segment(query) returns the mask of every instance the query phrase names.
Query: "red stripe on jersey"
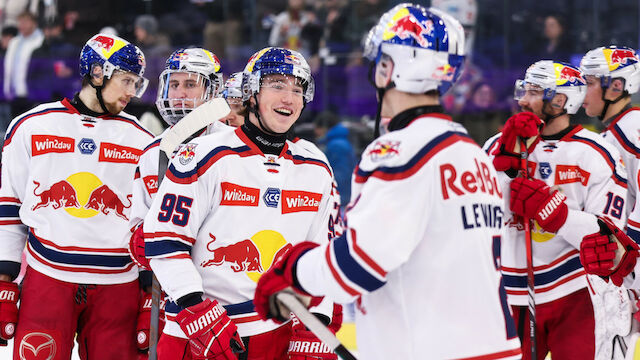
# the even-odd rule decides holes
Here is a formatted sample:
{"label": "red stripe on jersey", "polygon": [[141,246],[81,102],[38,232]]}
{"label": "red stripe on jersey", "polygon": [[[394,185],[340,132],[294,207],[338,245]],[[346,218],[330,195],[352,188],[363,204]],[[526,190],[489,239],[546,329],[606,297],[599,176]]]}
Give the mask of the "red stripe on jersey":
{"label": "red stripe on jersey", "polygon": [[335,268],[332,262],[330,253],[331,243],[326,249],[325,255],[330,270],[334,278],[343,289],[349,294],[353,296],[357,296],[361,293],[354,289],[349,286],[344,282]]}
{"label": "red stripe on jersey", "polygon": [[238,323],[236,324],[243,323],[247,323],[256,321],[260,321],[262,319],[257,315],[250,315],[252,316],[240,317],[230,317],[234,323]]}
{"label": "red stripe on jersey", "polygon": [[441,113],[427,113],[429,114],[424,114],[410,121],[409,125],[416,121],[416,120],[427,117],[436,118],[443,119],[441,120],[453,121],[452,117],[448,115]]}
{"label": "red stripe on jersey", "polygon": [[355,229],[351,229],[351,236],[353,248],[357,255],[364,260],[366,264],[379,274],[380,276],[385,277],[388,273],[371,258],[357,245],[356,238],[356,234]]}
{"label": "red stripe on jersey", "polygon": [[605,130],[610,130],[614,127],[616,123],[622,119],[626,114],[632,111],[639,110],[640,110],[640,108],[638,107],[631,107],[617,116],[609,125]]}
{"label": "red stripe on jersey", "polygon": [[181,254],[177,255],[173,255],[165,258],[172,259],[191,259],[191,256],[188,254]]}
{"label": "red stripe on jersey", "polygon": [[521,350],[520,348],[516,348],[514,349],[508,350],[489,354],[471,357],[464,358],[460,358],[457,360],[485,360],[502,359],[508,357],[517,356],[522,354]]}
{"label": "red stripe on jersey", "polygon": [[193,244],[195,243],[195,239],[187,236],[172,232],[162,232],[146,233],[145,231],[144,236],[145,239],[150,239],[163,237],[167,237],[178,238]]}
{"label": "red stripe on jersey", "polygon": [[[579,250],[572,250],[557,259],[546,265],[537,266],[533,268],[534,272],[548,269],[564,261],[568,258],[579,254]],[[527,273],[528,270],[525,268],[514,268],[502,266],[501,269],[503,272],[522,273]]]}
{"label": "red stripe on jersey", "polygon": [[0,225],[20,225],[23,223],[19,220],[0,220]]}
{"label": "red stripe on jersey", "polygon": [[83,252],[106,253],[115,253],[128,254],[128,250],[125,248],[94,248],[71,246],[60,246],[56,244],[51,241],[47,240],[35,235],[35,234],[32,230],[31,233],[36,239],[43,244],[61,251],[78,251]]}
{"label": "red stripe on jersey", "polygon": [[18,198],[10,197],[0,197],[0,202],[10,202],[19,204],[21,203],[19,199]]}
{"label": "red stripe on jersey", "polygon": [[630,225],[636,228],[640,228],[640,223],[634,221],[629,219],[627,219],[627,225]]}
{"label": "red stripe on jersey", "polygon": [[[580,271],[557,282],[550,286],[546,287],[535,287],[535,294],[547,292],[561,285],[586,274],[585,270],[580,270]],[[528,290],[507,290],[506,291],[508,295],[528,295]]]}
{"label": "red stripe on jersey", "polygon": [[14,127],[9,130],[10,136],[4,141],[4,147],[10,144],[13,138],[13,135],[16,133],[17,129],[29,119],[33,117],[38,116],[46,115],[52,113],[71,113],[70,110],[57,108],[58,109],[53,109],[42,112],[37,112],[33,114],[27,115],[18,121],[14,126]]}
{"label": "red stripe on jersey", "polygon": [[39,262],[47,266],[58,270],[70,272],[82,272],[100,274],[116,274],[128,272],[135,265],[133,262],[128,264],[125,268],[109,270],[105,269],[99,269],[79,267],[71,267],[55,264],[39,256],[31,247],[29,243],[27,243],[27,249],[30,254]]}
{"label": "red stripe on jersey", "polygon": [[357,175],[358,167],[356,167],[355,180],[356,183],[363,183],[367,181],[369,177],[375,177],[386,181],[395,180],[399,180],[407,178],[419,171],[429,160],[441,151],[454,144],[460,141],[477,145],[474,140],[468,137],[455,134],[448,137],[440,143],[436,145],[412,166],[405,170],[404,171],[391,173],[382,171],[377,169],[375,170],[367,176]]}

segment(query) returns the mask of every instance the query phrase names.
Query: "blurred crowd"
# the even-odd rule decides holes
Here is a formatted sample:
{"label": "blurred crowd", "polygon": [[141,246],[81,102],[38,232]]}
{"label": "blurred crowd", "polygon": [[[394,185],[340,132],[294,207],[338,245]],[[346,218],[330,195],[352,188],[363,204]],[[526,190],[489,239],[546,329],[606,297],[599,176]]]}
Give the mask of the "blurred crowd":
{"label": "blurred crowd", "polygon": [[[300,51],[310,62],[316,81],[317,96],[307,109],[297,129],[300,136],[326,143],[339,133],[359,153],[373,134],[370,124],[375,111],[375,92],[367,83],[368,64],[362,62],[361,40],[383,12],[401,1],[381,0],[200,0],[180,1],[158,0],[115,0],[94,2],[75,0],[0,0],[0,46],[2,90],[0,97],[0,134],[12,118],[38,103],[72,96],[80,87],[80,79],[77,75],[79,48],[96,32],[116,34],[131,41],[141,48],[147,57],[147,77],[151,84],[141,101],[130,104],[127,111],[143,119],[152,119],[149,126],[162,129],[160,122],[153,125],[157,80],[165,59],[176,48],[193,45],[202,46],[214,52],[221,60],[225,74],[241,70],[251,53],[265,45],[282,46]],[[468,128],[475,140],[481,143],[498,130],[515,106],[512,96],[514,80],[522,77],[527,66],[536,60],[547,59],[577,63],[586,50],[604,44],[615,44],[637,47],[639,38],[638,23],[639,5],[637,1],[607,2],[524,0],[514,3],[497,0],[425,0],[417,3],[441,8],[458,18],[466,29],[468,57],[463,77],[444,99],[446,109]],[[605,12],[608,19],[618,19],[615,25],[597,20]],[[595,124],[583,114],[578,114],[579,122]],[[344,130],[330,131],[339,124]]]}

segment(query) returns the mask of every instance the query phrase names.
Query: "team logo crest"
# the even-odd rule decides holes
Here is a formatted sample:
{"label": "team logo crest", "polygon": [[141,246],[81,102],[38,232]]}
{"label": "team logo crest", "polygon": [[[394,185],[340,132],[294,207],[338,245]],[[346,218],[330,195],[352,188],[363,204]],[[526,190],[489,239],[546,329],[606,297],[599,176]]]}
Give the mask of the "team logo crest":
{"label": "team logo crest", "polygon": [[270,207],[277,208],[280,200],[280,197],[281,193],[279,189],[271,187],[267,189],[263,195],[263,199],[266,205],[266,206]]}
{"label": "team logo crest", "polygon": [[179,162],[183,165],[187,165],[195,156],[195,152],[196,144],[192,144],[190,143],[182,146],[178,152],[177,156],[179,160]]}
{"label": "team logo crest", "polygon": [[90,155],[94,153],[96,149],[96,145],[94,141],[92,139],[88,138],[83,138],[78,144],[77,146],[81,153],[86,155]]}
{"label": "team logo crest", "polygon": [[378,161],[398,155],[399,155],[399,149],[400,141],[380,141],[375,143],[373,147],[367,154],[374,161]]}
{"label": "team logo crest", "polygon": [[552,170],[551,165],[547,162],[540,162],[539,172],[542,179],[548,179],[552,172]]}

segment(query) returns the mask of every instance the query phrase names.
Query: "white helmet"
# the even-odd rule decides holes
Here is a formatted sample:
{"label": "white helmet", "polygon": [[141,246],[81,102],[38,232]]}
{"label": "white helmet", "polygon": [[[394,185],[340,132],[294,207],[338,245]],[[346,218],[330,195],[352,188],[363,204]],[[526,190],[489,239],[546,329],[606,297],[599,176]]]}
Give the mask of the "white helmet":
{"label": "white helmet", "polygon": [[440,10],[433,8],[426,9],[419,5],[405,3],[396,6],[384,14],[380,19],[379,23],[371,29],[365,41],[364,56],[377,64],[381,58],[382,54],[389,56],[394,64],[391,79],[395,88],[401,91],[416,94],[422,94],[432,90],[438,90],[441,95],[445,93],[458,78],[462,71],[464,60],[464,32],[462,26],[456,19]]}
{"label": "white helmet", "polygon": [[[213,98],[218,96],[221,90],[223,81],[220,63],[216,55],[209,51],[201,48],[187,48],[176,50],[167,60],[164,69],[160,76],[156,105],[162,117],[169,125],[173,125],[199,105]],[[169,98],[169,91],[176,73],[185,73],[189,75],[189,79],[193,80],[195,84],[199,84],[204,87],[205,91],[196,98]]]}
{"label": "white helmet", "polygon": [[224,88],[222,91],[222,95],[225,99],[232,98],[242,98],[243,96],[242,88],[243,74],[242,72],[237,72],[230,75],[228,79],[225,81]]}
{"label": "white helmet", "polygon": [[524,96],[526,84],[539,86],[543,92],[543,101],[547,102],[552,100],[556,94],[564,94],[567,98],[564,108],[567,114],[575,114],[581,106],[586,95],[586,82],[580,69],[569,64],[560,62],[554,62],[550,60],[542,60],[533,64],[527,69],[524,80],[517,80],[514,93],[514,99],[519,100]]}
{"label": "white helmet", "polygon": [[620,46],[612,46],[608,47],[600,47],[587,52],[581,60],[580,66],[585,75],[592,75],[600,78],[602,87],[606,89],[610,84],[611,80],[617,78],[621,78],[625,80],[624,89],[628,94],[633,94],[637,92],[640,86],[640,62],[637,54],[632,48]]}

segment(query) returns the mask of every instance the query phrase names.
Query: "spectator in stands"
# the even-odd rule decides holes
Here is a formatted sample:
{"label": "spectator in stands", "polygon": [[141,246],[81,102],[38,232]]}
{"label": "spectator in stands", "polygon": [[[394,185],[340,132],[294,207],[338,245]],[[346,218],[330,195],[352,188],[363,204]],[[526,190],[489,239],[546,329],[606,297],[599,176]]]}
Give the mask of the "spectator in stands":
{"label": "spectator in stands", "polygon": [[14,37],[9,43],[4,61],[4,77],[3,91],[6,98],[11,100],[11,106],[12,116],[14,117],[31,108],[33,105],[28,98],[29,92],[27,86],[27,80],[30,61],[33,52],[42,45],[44,39],[44,35],[37,25],[37,19],[32,13],[24,12],[18,16],[17,20],[18,36]]}
{"label": "spectator in stands", "polygon": [[204,48],[212,51],[225,61],[234,60],[239,57],[238,51],[244,40],[249,40],[244,38],[248,31],[244,31],[242,22],[244,5],[242,1],[209,1],[201,3],[202,10],[207,16],[206,24],[203,31],[203,40]]}
{"label": "spectator in stands", "polygon": [[142,50],[146,57],[167,57],[171,52],[171,50],[168,38],[158,32],[158,22],[154,16],[149,14],[139,15],[135,20],[134,31],[136,45]]}
{"label": "spectator in stands", "polygon": [[5,55],[10,41],[12,39],[18,34],[18,29],[14,26],[6,26],[2,28],[2,31],[0,39],[0,55],[3,56]]}
{"label": "spectator in stands", "polygon": [[330,111],[324,111],[317,116],[315,121],[316,127],[315,131],[317,140],[316,143],[324,148],[324,152],[327,157],[334,172],[334,175],[341,198],[341,206],[344,208],[349,201],[351,196],[351,177],[357,160],[355,154],[354,150],[349,140],[349,131],[345,126],[341,124],[337,115]]}
{"label": "spectator in stands", "polygon": [[458,118],[460,123],[462,123],[468,131],[471,137],[479,144],[483,144],[488,138],[497,133],[499,128],[508,117],[508,113],[503,110],[496,100],[496,94],[491,84],[481,81],[473,85],[461,114]]}
{"label": "spectator in stands", "polygon": [[268,42],[270,46],[275,46],[287,48],[301,52],[306,57],[310,57],[311,53],[310,44],[303,42],[303,29],[315,19],[314,15],[304,9],[304,0],[288,0],[288,6],[286,10],[276,16],[274,23],[272,27]]}
{"label": "spectator in stands", "polygon": [[559,15],[549,15],[544,18],[543,27],[542,41],[538,42],[540,46],[535,54],[540,59],[553,59],[554,61],[569,62],[573,50],[566,33],[565,22]]}

